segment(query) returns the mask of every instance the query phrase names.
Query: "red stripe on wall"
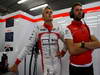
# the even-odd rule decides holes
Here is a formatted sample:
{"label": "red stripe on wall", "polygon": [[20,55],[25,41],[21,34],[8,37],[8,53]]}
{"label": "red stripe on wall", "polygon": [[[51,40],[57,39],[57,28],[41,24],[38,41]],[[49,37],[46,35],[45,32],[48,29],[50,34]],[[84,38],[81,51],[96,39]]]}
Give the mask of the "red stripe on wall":
{"label": "red stripe on wall", "polygon": [[6,20],[4,19],[0,19],[0,22],[4,22]]}
{"label": "red stripe on wall", "polygon": [[[33,19],[29,17],[25,16],[21,14],[19,14],[14,16],[8,17],[11,18],[12,17],[16,19],[17,18],[21,18],[32,22],[36,22],[43,21],[43,19],[41,18]],[[100,6],[96,6],[98,7],[88,8],[83,10],[85,13],[94,12],[100,11]],[[69,12],[64,12],[66,13],[62,13],[54,15],[53,14],[53,18],[56,18],[69,16]],[[0,19],[0,22],[4,22],[7,21],[5,20],[9,18],[7,18],[5,19]]]}
{"label": "red stripe on wall", "polygon": [[100,12],[100,6],[98,6],[96,7],[84,9],[84,11],[85,13],[92,12],[99,10]]}

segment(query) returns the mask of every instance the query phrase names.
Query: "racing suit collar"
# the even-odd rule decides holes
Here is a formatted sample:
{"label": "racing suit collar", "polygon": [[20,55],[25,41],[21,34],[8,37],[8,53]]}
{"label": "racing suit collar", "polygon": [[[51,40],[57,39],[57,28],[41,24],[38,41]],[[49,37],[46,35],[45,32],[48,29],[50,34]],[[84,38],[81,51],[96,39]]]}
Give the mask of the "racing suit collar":
{"label": "racing suit collar", "polygon": [[74,20],[72,21],[72,25],[77,25],[79,26],[83,25],[82,21],[78,21]]}
{"label": "racing suit collar", "polygon": [[47,31],[51,31],[53,28],[53,26],[45,23],[44,24],[43,26],[47,29],[49,30]]}

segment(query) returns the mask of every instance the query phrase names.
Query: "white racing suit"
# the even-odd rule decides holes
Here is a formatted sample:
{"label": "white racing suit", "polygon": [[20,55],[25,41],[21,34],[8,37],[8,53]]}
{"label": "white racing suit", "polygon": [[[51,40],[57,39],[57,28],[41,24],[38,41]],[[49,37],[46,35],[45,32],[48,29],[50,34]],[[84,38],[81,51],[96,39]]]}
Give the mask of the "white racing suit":
{"label": "white racing suit", "polygon": [[[41,55],[41,63],[42,69],[44,73],[44,75],[62,75],[61,72],[61,59],[57,57],[55,57],[57,53],[59,50],[58,40],[62,37],[63,39],[65,33],[66,34],[68,35],[65,35],[68,39],[71,39],[72,38],[71,34],[67,28],[64,32],[62,31],[61,33],[61,28],[56,26],[57,27],[53,27],[53,29],[49,32],[47,28],[45,28],[42,24],[41,26],[37,26],[35,27],[31,36],[29,40],[30,40],[30,42],[24,49],[18,57],[19,60],[22,60],[30,51],[34,45],[36,41],[39,41],[39,47]],[[62,30],[64,30],[63,28]]]}

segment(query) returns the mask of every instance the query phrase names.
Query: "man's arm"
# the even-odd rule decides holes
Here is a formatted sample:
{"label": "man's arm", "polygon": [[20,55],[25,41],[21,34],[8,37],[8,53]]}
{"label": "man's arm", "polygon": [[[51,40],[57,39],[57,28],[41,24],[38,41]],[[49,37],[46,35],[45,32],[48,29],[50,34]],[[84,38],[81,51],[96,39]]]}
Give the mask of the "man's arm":
{"label": "man's arm", "polygon": [[58,29],[60,29],[60,39],[63,43],[63,47],[61,51],[59,52],[58,52],[57,56],[60,57],[58,56],[62,57],[66,54],[67,50],[68,50],[66,45],[65,44],[64,35],[66,34],[62,31],[66,28],[63,28],[62,26]]}
{"label": "man's arm", "polygon": [[65,42],[63,38],[65,38],[63,36],[60,38],[63,43],[63,48],[60,53],[61,58],[62,57],[66,54],[67,50],[67,45],[66,47]]}
{"label": "man's arm", "polygon": [[17,72],[18,68],[18,66],[26,55],[30,54],[31,51],[35,43],[36,43],[37,35],[34,29],[33,31],[26,46],[25,46],[21,52],[18,56],[14,64],[10,69],[11,72]]}
{"label": "man's arm", "polygon": [[58,57],[63,57],[66,53],[67,52],[67,48],[64,41],[63,36],[61,36],[60,39],[63,44],[63,47],[61,51],[60,50],[58,51],[57,52],[55,56]]}
{"label": "man's arm", "polygon": [[73,38],[69,29],[67,28],[65,29],[63,29],[63,33],[65,45],[66,45],[67,49],[71,55],[75,55],[80,54],[87,51],[89,49],[85,48],[81,48],[81,43],[74,44],[76,43],[73,42]]}
{"label": "man's arm", "polygon": [[85,47],[91,49],[93,49],[100,48],[100,42],[96,37],[92,35],[91,38],[91,42],[85,42]]}
{"label": "man's arm", "polygon": [[[91,37],[91,41],[89,42],[84,42],[84,47],[89,49],[93,49],[100,48],[100,42],[96,37],[92,35]],[[77,43],[74,45],[78,45],[82,43]]]}
{"label": "man's arm", "polygon": [[96,37],[95,36],[91,36],[91,42],[83,42],[85,43],[84,46],[85,44],[84,48],[81,48],[81,42],[79,43],[73,43],[73,40],[69,39],[71,40],[67,39],[65,40],[66,44],[66,45],[68,48],[70,54],[73,55],[81,54],[81,53],[85,52],[90,49],[100,48],[100,43]]}
{"label": "man's arm", "polygon": [[77,55],[85,52],[89,49],[86,48],[82,48],[80,47],[81,45],[81,43],[75,44],[72,39],[65,39],[65,43],[68,48],[69,53],[72,55]]}

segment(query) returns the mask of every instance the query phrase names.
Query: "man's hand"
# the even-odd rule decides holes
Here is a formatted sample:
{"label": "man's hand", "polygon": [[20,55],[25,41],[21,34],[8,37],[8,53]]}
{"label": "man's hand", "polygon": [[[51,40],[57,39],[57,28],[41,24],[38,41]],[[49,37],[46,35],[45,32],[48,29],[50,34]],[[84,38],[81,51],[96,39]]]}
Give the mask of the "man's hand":
{"label": "man's hand", "polygon": [[56,57],[60,58],[61,56],[60,51],[56,52],[55,58]]}
{"label": "man's hand", "polygon": [[14,64],[10,69],[9,67],[9,71],[13,72],[17,72],[18,70],[18,65]]}
{"label": "man's hand", "polygon": [[67,53],[62,50],[61,52],[59,51],[56,53],[56,57],[60,58],[64,56],[64,55]]}

